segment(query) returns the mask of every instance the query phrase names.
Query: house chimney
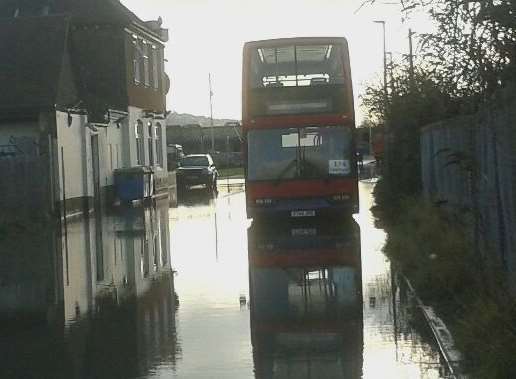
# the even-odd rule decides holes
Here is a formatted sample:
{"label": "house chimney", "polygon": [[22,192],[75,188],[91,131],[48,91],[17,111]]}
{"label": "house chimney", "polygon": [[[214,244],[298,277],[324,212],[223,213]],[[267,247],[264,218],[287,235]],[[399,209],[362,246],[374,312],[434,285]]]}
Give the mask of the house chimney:
{"label": "house chimney", "polygon": [[163,42],[167,42],[169,39],[168,29],[162,28],[161,26],[163,22],[162,18],[160,17],[156,20],[145,21],[145,25],[151,30],[160,36],[160,38]]}

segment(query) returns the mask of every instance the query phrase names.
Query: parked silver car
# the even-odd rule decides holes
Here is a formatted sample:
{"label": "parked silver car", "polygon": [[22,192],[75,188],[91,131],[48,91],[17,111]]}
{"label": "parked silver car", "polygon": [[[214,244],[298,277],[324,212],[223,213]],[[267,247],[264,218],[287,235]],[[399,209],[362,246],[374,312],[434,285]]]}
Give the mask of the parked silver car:
{"label": "parked silver car", "polygon": [[199,185],[204,185],[208,190],[212,191],[217,189],[217,181],[218,173],[212,158],[209,154],[193,154],[184,156],[177,171],[177,182],[179,191],[185,190],[192,186]]}

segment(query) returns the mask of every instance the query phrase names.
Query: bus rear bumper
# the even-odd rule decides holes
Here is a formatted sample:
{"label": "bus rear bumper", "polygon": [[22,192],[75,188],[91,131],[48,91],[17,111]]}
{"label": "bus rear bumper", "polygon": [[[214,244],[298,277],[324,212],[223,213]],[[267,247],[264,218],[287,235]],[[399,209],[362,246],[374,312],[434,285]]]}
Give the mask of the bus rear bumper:
{"label": "bus rear bumper", "polygon": [[301,220],[306,219],[324,219],[347,216],[358,213],[359,209],[358,204],[347,203],[345,204],[329,204],[325,206],[314,207],[308,206],[289,207],[269,206],[265,207],[253,206],[247,206],[247,214],[248,218],[272,218],[297,219]]}

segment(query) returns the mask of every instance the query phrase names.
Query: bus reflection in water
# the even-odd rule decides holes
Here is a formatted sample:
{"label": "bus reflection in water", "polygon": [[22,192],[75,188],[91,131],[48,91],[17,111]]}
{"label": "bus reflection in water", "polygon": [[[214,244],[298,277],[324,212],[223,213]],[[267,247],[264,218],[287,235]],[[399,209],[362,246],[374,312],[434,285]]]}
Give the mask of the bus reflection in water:
{"label": "bus reflection in water", "polygon": [[352,221],[337,228],[333,226],[284,227],[277,230],[278,225],[268,228],[253,224],[248,232],[250,277],[251,329],[256,378],[360,378],[362,370],[363,324],[362,311],[360,241],[358,225]]}

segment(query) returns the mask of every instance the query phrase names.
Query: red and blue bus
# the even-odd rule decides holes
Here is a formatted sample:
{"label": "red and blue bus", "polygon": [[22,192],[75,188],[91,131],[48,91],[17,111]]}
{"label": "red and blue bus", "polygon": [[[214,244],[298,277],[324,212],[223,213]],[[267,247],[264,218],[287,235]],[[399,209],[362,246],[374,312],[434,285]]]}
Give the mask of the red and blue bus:
{"label": "red and blue bus", "polygon": [[284,214],[290,217],[320,216],[326,214],[345,213],[350,214],[358,212],[358,188],[354,136],[355,125],[352,86],[347,42],[345,38],[309,37],[265,40],[245,43],[243,55],[243,87],[242,118],[245,141],[244,151],[246,168],[246,195],[248,217],[257,217],[269,214]]}

